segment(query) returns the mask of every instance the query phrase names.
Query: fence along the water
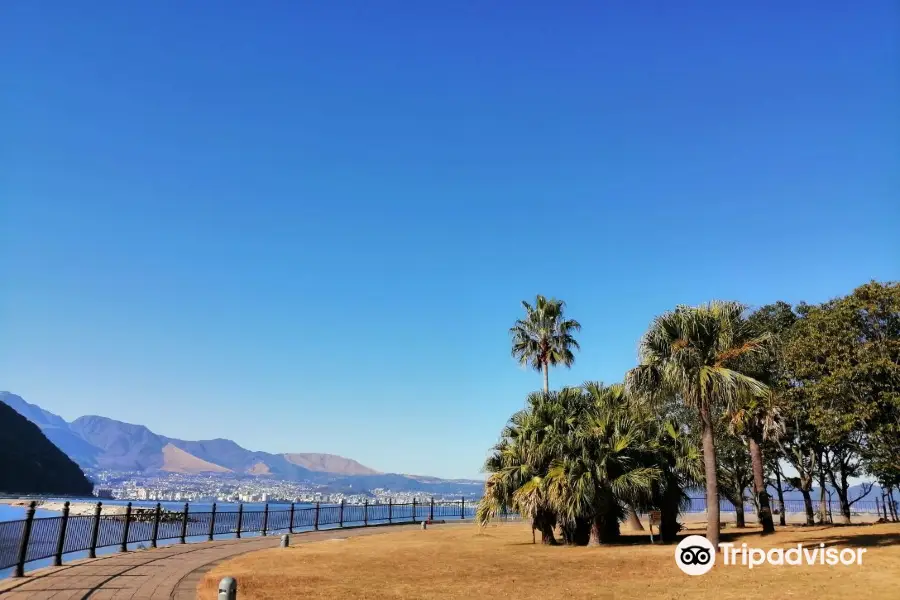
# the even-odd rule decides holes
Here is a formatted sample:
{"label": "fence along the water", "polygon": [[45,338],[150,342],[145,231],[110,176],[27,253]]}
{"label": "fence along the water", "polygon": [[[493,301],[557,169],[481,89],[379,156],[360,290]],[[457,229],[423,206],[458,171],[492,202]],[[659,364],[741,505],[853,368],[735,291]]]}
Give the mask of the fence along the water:
{"label": "fence along the water", "polygon": [[[0,523],[0,570],[15,567],[15,576],[21,576],[27,563],[53,558],[56,565],[61,565],[64,555],[87,552],[93,558],[98,548],[117,547],[123,552],[135,544],[148,543],[154,548],[160,542],[174,540],[184,544],[189,540],[201,541],[224,537],[240,537],[244,534],[262,534],[317,530],[321,528],[370,526],[417,522],[422,520],[474,518],[475,503],[462,498],[458,501],[414,501],[409,503],[351,504],[302,506],[266,504],[263,510],[245,511],[240,504],[237,511],[218,511],[215,503],[210,511],[190,512],[188,503],[179,511],[162,510],[159,504],[153,509],[136,509],[129,503],[124,514],[102,515],[102,503],[98,502],[93,515],[69,516],[67,501],[60,517],[34,518],[35,502],[31,502],[26,519]],[[888,507],[875,501],[860,500],[851,507],[854,514],[888,515]],[[787,500],[781,508],[776,500],[772,506],[788,513],[801,513],[806,510],[803,500]],[[684,512],[705,512],[706,504],[704,498],[691,498]],[[736,512],[733,504],[723,499],[719,504],[722,512]],[[840,515],[840,505],[831,501],[827,507],[829,512]],[[755,510],[751,502],[743,507],[748,514]],[[813,502],[813,510],[819,512],[819,502]]]}
{"label": "fence along the water", "polygon": [[95,557],[97,548],[116,547],[122,552],[137,544],[146,543],[155,548],[158,542],[174,540],[184,544],[189,540],[205,541],[223,537],[240,537],[244,534],[262,534],[317,530],[321,528],[373,526],[418,522],[424,520],[469,518],[474,516],[475,503],[462,498],[457,501],[414,500],[408,503],[351,504],[302,506],[265,504],[263,510],[245,511],[242,504],[234,511],[218,511],[215,503],[210,511],[190,512],[188,503],[179,511],[163,510],[160,504],[150,509],[136,509],[128,502],[124,514],[102,515],[102,503],[98,501],[93,515],[69,515],[69,503],[66,501],[61,517],[34,518],[36,502],[30,505],[25,519],[0,523],[0,570],[15,568],[14,576],[22,576],[28,563],[53,558],[55,565],[61,565],[64,555],[87,552],[89,557]]}

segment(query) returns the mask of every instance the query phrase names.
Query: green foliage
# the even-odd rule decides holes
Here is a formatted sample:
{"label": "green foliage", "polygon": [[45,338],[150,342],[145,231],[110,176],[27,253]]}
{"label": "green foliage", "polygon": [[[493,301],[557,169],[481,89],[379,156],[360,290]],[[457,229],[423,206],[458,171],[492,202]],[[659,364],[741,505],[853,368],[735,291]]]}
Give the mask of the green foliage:
{"label": "green foliage", "polygon": [[565,304],[562,300],[550,299],[538,294],[534,306],[523,300],[522,305],[526,312],[526,318],[518,320],[510,330],[512,341],[512,355],[523,365],[528,365],[539,371],[543,370],[545,379],[544,392],[549,391],[548,374],[549,367],[560,365],[571,367],[575,360],[573,350],[581,348],[574,337],[574,332],[580,331],[581,325],[573,319],[566,319],[564,315]]}
{"label": "green foliage", "polygon": [[582,387],[529,395],[525,409],[512,416],[484,467],[489,475],[485,493],[477,512],[478,521],[485,523],[505,508],[513,509],[534,522],[536,528],[545,532],[548,527],[560,523],[567,542],[588,543],[579,533],[591,530],[594,541],[615,536],[626,506],[656,507],[667,490],[676,497],[675,510],[684,497],[683,487],[694,483],[699,457],[692,446],[684,444],[681,425],[671,417],[663,418],[649,405],[628,396],[621,385],[605,386],[599,383],[587,383]]}
{"label": "green foliage", "polygon": [[900,479],[900,352],[900,284],[871,282],[858,288],[850,295],[815,306],[802,306],[802,317],[793,327],[784,351],[784,366],[795,382],[794,396],[805,408],[809,422],[815,429],[821,446],[837,446],[842,453],[848,449],[866,458],[869,471],[885,483],[896,482]]}

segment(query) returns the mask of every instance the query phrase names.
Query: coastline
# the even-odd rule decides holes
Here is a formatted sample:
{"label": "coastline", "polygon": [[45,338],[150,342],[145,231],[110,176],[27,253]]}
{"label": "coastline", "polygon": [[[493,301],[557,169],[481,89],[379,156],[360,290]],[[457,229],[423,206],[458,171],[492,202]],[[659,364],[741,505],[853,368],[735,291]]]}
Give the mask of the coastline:
{"label": "coastline", "polygon": [[[17,507],[27,508],[33,500],[36,504],[36,508],[47,511],[51,511],[61,513],[64,507],[65,500],[48,500],[25,498],[0,498],[0,504]],[[92,502],[84,500],[70,500],[69,514],[72,516],[88,516],[93,515],[96,505],[96,501]],[[125,514],[126,506],[109,504],[109,505],[104,504],[102,511],[104,515],[110,515]]]}

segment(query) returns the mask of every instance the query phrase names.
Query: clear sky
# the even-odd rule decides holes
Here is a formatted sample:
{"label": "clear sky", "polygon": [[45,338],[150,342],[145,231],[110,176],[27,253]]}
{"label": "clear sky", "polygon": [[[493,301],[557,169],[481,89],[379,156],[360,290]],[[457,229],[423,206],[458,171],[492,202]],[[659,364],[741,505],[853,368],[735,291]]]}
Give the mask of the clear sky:
{"label": "clear sky", "polygon": [[521,313],[519,302],[538,293],[561,298],[584,327],[575,368],[551,372],[552,387],[595,379],[614,382],[636,361],[636,344],[654,315],[680,304],[732,298],[756,305],[777,300],[821,302],[868,280],[900,279],[900,11],[892,0],[759,2],[248,2],[235,0],[180,2],[4,2],[0,8],[0,283],[0,386],[69,419],[90,413],[146,425],[160,434],[189,439],[228,437],[253,450],[338,452],[385,471],[478,477],[483,459],[508,416],[542,383],[538,373],[520,370],[509,355],[508,329]]}

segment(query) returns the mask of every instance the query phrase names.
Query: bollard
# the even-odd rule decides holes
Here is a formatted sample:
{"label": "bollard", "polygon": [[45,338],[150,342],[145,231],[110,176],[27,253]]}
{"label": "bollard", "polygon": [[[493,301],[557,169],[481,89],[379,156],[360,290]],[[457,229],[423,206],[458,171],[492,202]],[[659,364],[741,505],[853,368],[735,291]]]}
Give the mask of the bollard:
{"label": "bollard", "polygon": [[231,577],[225,577],[220,582],[218,588],[218,596],[217,600],[236,600],[237,596],[237,583],[235,579]]}
{"label": "bollard", "polygon": [[285,534],[281,536],[280,548],[285,548],[289,547],[290,539],[288,534]]}
{"label": "bollard", "polygon": [[421,523],[421,528],[422,530],[426,530],[427,528],[427,521],[424,521],[424,519]]}

